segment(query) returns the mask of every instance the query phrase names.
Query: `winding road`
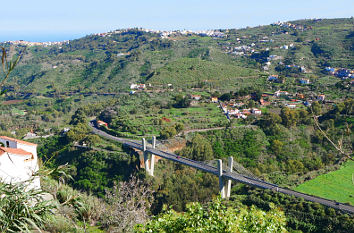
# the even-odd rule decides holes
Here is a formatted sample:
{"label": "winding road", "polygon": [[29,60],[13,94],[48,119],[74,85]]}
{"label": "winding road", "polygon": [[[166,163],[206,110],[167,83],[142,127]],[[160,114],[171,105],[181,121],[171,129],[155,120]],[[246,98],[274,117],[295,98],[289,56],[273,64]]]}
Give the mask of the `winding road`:
{"label": "winding road", "polygon": [[[240,174],[223,170],[222,177],[226,180],[231,180],[239,182],[259,188],[268,189],[288,195],[294,196],[305,200],[322,204],[326,206],[330,207],[350,213],[354,214],[354,208],[353,206],[322,198],[280,187],[277,185],[253,178]],[[149,147],[147,147],[146,150],[148,152],[169,160],[195,168],[218,176],[218,170],[216,167],[200,162],[196,161],[170,153]],[[137,149],[143,151],[143,145],[136,141],[113,136],[95,127],[95,126],[92,120],[89,125],[92,130],[92,132],[103,137],[119,142],[129,147]]]}

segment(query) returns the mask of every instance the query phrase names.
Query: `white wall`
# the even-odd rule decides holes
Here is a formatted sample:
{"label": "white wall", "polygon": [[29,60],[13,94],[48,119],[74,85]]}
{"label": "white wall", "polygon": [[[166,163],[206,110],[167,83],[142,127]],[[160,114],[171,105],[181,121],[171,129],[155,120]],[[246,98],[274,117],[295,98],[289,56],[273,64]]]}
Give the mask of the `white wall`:
{"label": "white wall", "polygon": [[17,142],[16,141],[8,140],[1,138],[0,137],[0,142],[4,144],[5,147],[7,147],[6,141],[7,142],[9,142],[9,147],[12,148],[17,148]]}
{"label": "white wall", "polygon": [[17,143],[17,148],[23,149],[24,150],[33,154],[35,162],[37,163],[37,146],[35,145],[29,145],[25,144]]}
{"label": "white wall", "polygon": [[[31,189],[33,188],[40,189],[40,181],[39,177],[35,177],[31,176],[38,170],[37,145],[30,145],[19,143],[14,140],[9,140],[4,139],[0,138],[0,142],[6,145],[7,140],[10,148],[18,148],[28,152],[32,153],[32,155],[18,155],[5,152],[0,157],[0,178],[2,182],[9,183],[14,183],[21,182],[33,179],[27,188]],[[31,158],[33,154],[33,159]]]}

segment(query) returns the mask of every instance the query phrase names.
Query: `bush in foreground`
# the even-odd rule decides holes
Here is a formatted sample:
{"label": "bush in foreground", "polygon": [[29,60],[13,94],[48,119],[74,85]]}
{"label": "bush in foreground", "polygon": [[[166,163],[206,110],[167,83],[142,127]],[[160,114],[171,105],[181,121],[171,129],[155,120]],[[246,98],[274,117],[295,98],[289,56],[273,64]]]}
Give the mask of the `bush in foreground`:
{"label": "bush in foreground", "polygon": [[187,207],[187,211],[184,213],[178,213],[172,210],[169,210],[157,216],[145,225],[137,225],[136,232],[142,233],[149,232],[173,233],[178,232],[243,232],[288,232],[285,228],[286,222],[286,218],[282,212],[274,208],[267,212],[258,209],[252,206],[251,208],[243,207],[239,209],[236,209],[223,205],[220,198],[210,203],[207,207],[203,207],[200,203],[192,203]]}

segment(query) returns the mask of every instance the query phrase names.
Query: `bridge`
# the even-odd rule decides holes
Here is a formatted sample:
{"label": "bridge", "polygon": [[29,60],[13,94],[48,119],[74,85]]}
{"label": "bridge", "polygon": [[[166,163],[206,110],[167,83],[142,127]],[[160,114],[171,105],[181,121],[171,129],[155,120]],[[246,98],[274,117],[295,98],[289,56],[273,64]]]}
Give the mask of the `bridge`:
{"label": "bridge", "polygon": [[150,147],[148,146],[144,137],[141,143],[137,141],[113,136],[97,128],[92,120],[89,125],[93,133],[101,136],[121,143],[126,146],[143,152],[144,156],[145,168],[148,175],[154,176],[154,171],[155,155],[165,159],[191,167],[206,172],[213,174],[219,177],[219,189],[222,198],[229,198],[231,190],[231,181],[241,182],[241,183],[255,187],[265,189],[269,189],[273,191],[297,197],[309,201],[319,203],[323,205],[349,213],[354,214],[354,207],[350,205],[303,193],[291,190],[259,179],[233,172],[233,158],[230,156],[228,163],[228,169],[223,169],[222,160],[217,160],[217,167],[212,166],[199,161],[195,161],[175,154],[156,149],[156,138],[154,136]]}

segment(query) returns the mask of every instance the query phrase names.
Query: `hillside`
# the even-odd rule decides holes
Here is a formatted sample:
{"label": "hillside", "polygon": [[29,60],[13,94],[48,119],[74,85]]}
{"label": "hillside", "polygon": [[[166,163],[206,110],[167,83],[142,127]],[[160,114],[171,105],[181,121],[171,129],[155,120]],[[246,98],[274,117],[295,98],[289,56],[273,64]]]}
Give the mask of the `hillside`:
{"label": "hillside", "polygon": [[[199,34],[186,31],[159,32],[140,29],[125,29],[91,35],[67,42],[48,44],[19,42],[3,43],[10,56],[24,50],[22,59],[4,88],[7,92],[0,97],[0,134],[37,143],[38,154],[44,168],[65,169],[63,174],[52,174],[49,182],[44,182],[45,190],[53,194],[58,205],[58,213],[44,226],[52,232],[125,232],[124,227],[131,233],[135,225],[141,222],[140,228],[152,231],[165,219],[169,219],[165,227],[176,226],[174,219],[184,226],[193,215],[198,222],[201,214],[210,223],[209,213],[216,212],[212,215],[223,221],[229,221],[230,216],[244,216],[246,212],[254,223],[253,212],[262,217],[274,212],[284,216],[280,222],[291,232],[353,232],[353,216],[322,205],[279,193],[277,189],[262,190],[233,181],[230,199],[219,202],[216,198],[219,194],[218,178],[213,175],[163,159],[156,158],[154,176],[149,176],[144,169],[144,156],[117,141],[111,141],[93,133],[89,121],[110,134],[120,138],[150,141],[156,135],[158,145],[174,152],[178,158],[183,157],[214,166],[218,158],[226,165],[229,156],[234,157],[234,171],[252,177],[276,184],[281,188],[294,189],[338,201],[352,202],[352,163],[346,162],[353,153],[354,128],[353,55],[353,19],[322,19],[282,22],[252,28],[213,30]],[[332,143],[342,148],[340,152]],[[225,218],[218,218],[226,212]],[[138,204],[133,201],[144,201]]]}
{"label": "hillside", "polygon": [[[302,77],[310,77],[314,75],[318,77],[325,77],[324,68],[328,66],[353,69],[353,19],[325,19],[323,20],[306,20],[290,22],[290,26],[286,24],[277,24],[252,28],[222,30],[223,37],[214,37],[192,34],[171,34],[168,38],[163,38],[157,33],[147,32],[137,29],[122,30],[102,35],[91,35],[59,45],[28,47],[21,63],[13,74],[13,78],[10,84],[13,88],[45,94],[46,93],[85,90],[98,91],[109,91],[128,90],[129,84],[135,82],[151,82],[156,85],[170,83],[180,87],[194,85],[203,82],[212,87],[222,88],[224,81],[230,81],[232,85],[239,86],[238,79],[248,77],[258,77],[259,73],[268,72],[286,75],[294,75]],[[6,47],[11,49],[12,53],[23,50],[23,46],[14,46],[7,43]],[[285,65],[304,67],[306,72],[299,72],[294,69],[285,69]]]}

